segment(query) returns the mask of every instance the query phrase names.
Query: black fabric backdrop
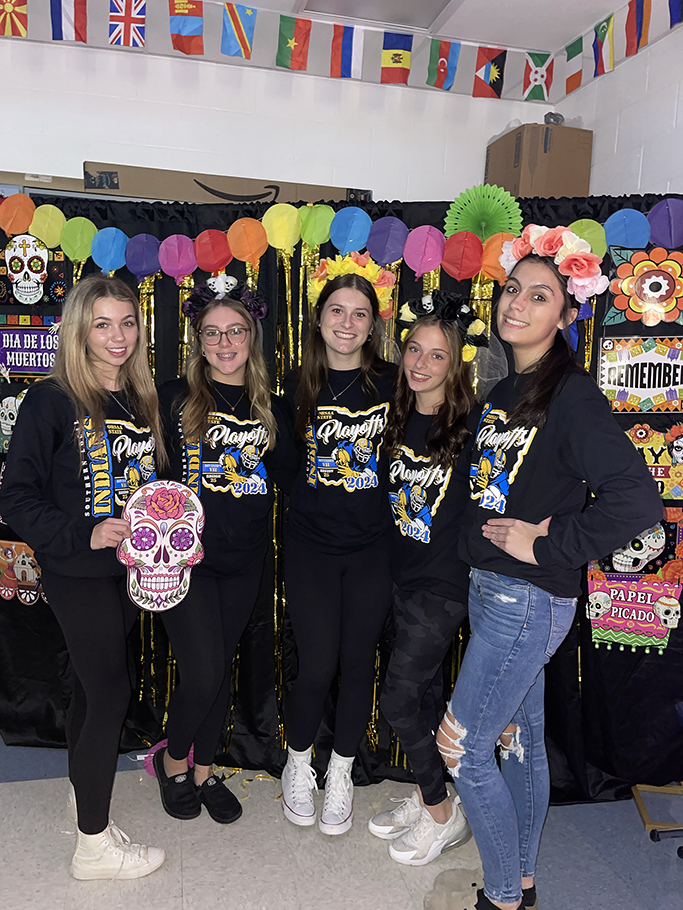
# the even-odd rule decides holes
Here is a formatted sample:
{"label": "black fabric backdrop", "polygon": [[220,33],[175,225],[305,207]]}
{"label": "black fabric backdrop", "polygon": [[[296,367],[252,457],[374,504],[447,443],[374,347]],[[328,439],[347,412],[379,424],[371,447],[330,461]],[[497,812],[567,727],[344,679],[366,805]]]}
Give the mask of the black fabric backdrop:
{"label": "black fabric backdrop", "polygon": [[[580,604],[575,627],[547,668],[547,738],[554,803],[625,798],[634,782],[661,784],[683,777],[683,730],[677,722],[675,704],[683,701],[683,629],[673,630],[664,654],[598,649],[591,644],[590,625]],[[43,599],[29,607],[16,600],[0,600],[0,731],[7,744],[63,747],[63,714],[70,692],[70,668],[60,629]],[[286,757],[281,745],[274,635],[274,551],[270,551],[256,610],[240,645],[239,659],[233,670],[236,696],[226,723],[224,750],[216,759],[223,764],[279,773]],[[225,229],[239,217],[261,218],[268,205],[198,205],[35,197],[36,204],[55,203],[67,217],[88,216],[98,227],[117,226],[130,236],[147,231],[162,240],[177,232],[193,237],[209,227]],[[122,750],[138,749],[162,738],[167,691],[174,672],[161,622],[146,615],[130,638],[132,699],[121,742]],[[520,199],[525,221],[554,226],[590,217],[602,223],[614,212],[626,206],[647,213],[662,197],[655,195],[577,199]],[[176,375],[178,343],[178,290],[166,275],[156,282],[156,364],[159,383]],[[377,750],[364,743],[354,771],[354,781],[361,785],[386,778],[406,780],[410,775],[389,726],[379,717]],[[277,340],[276,325],[286,319],[284,285],[274,251],[269,249],[262,259],[258,290],[269,300],[270,314],[264,322],[264,349],[275,381]],[[448,202],[379,202],[363,206],[374,219],[390,214],[400,218],[411,228],[427,223],[442,228]],[[296,674],[296,649],[285,613],[282,635],[282,677],[285,690]],[[315,768],[323,772],[331,749],[332,692],[316,743]],[[643,328],[640,323],[621,326],[608,334],[682,334],[678,327]],[[420,295],[421,285],[406,266],[401,273],[400,300]],[[382,677],[391,645],[391,629],[388,623],[380,647]],[[469,294],[469,282],[460,285],[443,273],[442,287]],[[444,687],[451,686],[456,658],[448,657],[443,670]],[[598,303],[594,348],[598,344],[604,299]],[[244,264],[232,261],[227,272],[244,279]],[[298,295],[298,251],[293,260],[294,297]],[[135,287],[135,278],[122,268],[118,274]],[[0,538],[15,539],[10,530],[0,524]],[[321,256],[336,254],[330,244],[322,246]],[[26,312],[25,307],[2,307],[3,312]],[[657,429],[657,415],[651,414],[648,422]],[[83,274],[97,270],[90,260]]]}

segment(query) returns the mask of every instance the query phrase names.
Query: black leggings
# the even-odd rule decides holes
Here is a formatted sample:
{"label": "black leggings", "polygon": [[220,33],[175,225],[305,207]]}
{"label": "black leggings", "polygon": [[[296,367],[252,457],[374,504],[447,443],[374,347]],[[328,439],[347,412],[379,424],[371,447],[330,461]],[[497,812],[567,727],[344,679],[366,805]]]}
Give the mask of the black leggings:
{"label": "black leggings", "polygon": [[189,591],[184,600],[174,608],[161,615],[178,664],[180,680],[170,700],[167,727],[169,757],[178,760],[186,758],[194,742],[194,761],[201,765],[211,765],[215,759],[230,701],[232,660],[238,643],[251,616],[257,599],[263,568],[263,558],[248,565],[239,575],[218,578],[193,574]]}
{"label": "black leggings", "polygon": [[424,591],[406,593],[394,587],[395,640],[388,667],[380,703],[382,712],[397,734],[421,791],[424,803],[432,807],[447,798],[443,763],[435,742],[435,735],[445,711],[447,697],[439,672],[450,645],[467,615],[467,605]]}
{"label": "black leggings", "polygon": [[126,577],[80,578],[61,576],[47,570],[42,570],[42,584],[50,606],[62,629],[74,672],[74,692],[67,712],[66,733],[69,761],[69,776],[75,788],[79,828],[85,834],[98,834],[107,827],[121,731],[131,696],[130,680],[128,675],[126,638],[134,624],[138,611],[127,595]]}
{"label": "black leggings", "polygon": [[371,713],[376,647],[391,604],[391,589],[388,540],[384,539],[360,551],[344,555],[331,555],[313,551],[310,546],[290,536],[287,542],[285,558],[285,581],[288,611],[292,622],[299,660],[299,673],[288,694],[285,713],[288,743],[294,750],[303,751],[312,744],[321,721],[325,699],[340,667],[341,681],[337,703],[334,741],[334,751],[344,756],[355,756]]}

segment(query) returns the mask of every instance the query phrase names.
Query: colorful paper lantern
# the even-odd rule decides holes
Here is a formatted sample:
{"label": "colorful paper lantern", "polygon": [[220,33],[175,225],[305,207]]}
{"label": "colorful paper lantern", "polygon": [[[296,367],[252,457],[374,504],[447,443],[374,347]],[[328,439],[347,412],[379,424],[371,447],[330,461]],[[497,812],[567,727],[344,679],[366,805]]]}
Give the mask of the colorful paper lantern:
{"label": "colorful paper lantern", "polygon": [[36,208],[29,229],[29,233],[41,240],[48,248],[52,249],[59,246],[61,234],[66,222],[66,218],[60,209],[53,205],[45,204]]}
{"label": "colorful paper lantern", "polygon": [[502,246],[507,241],[513,240],[516,236],[511,233],[505,232],[500,232],[489,237],[483,244],[483,252],[481,268],[482,273],[487,279],[497,281],[501,284],[505,283],[507,275],[499,260],[502,253]]}
{"label": "colorful paper lantern", "polygon": [[445,243],[445,238],[443,233],[435,227],[428,225],[423,225],[412,230],[407,237],[403,254],[404,261],[415,273],[417,279],[426,273],[434,270],[440,266],[443,258]]}
{"label": "colorful paper lantern", "polygon": [[472,232],[460,231],[451,235],[445,242],[441,266],[449,275],[458,281],[462,281],[473,277],[481,271],[483,252],[483,245],[481,239]]}
{"label": "colorful paper lantern", "polygon": [[301,227],[301,239],[310,246],[316,246],[326,242],[330,239],[330,226],[336,214],[330,205],[320,204],[303,206],[298,210]]}
{"label": "colorful paper lantern", "polygon": [[36,209],[34,202],[30,197],[22,193],[16,193],[6,198],[0,206],[0,227],[9,237],[28,232]]}
{"label": "colorful paper lantern", "polygon": [[271,206],[263,216],[262,221],[270,246],[283,250],[291,256],[294,252],[294,248],[301,235],[301,222],[298,211],[293,205],[282,203]]}
{"label": "colorful paper lantern", "polygon": [[201,232],[195,240],[194,245],[198,268],[216,275],[223,271],[233,258],[226,233],[219,230],[211,229]]}
{"label": "colorful paper lantern", "polygon": [[607,220],[604,225],[606,240],[608,247],[616,246],[634,250],[645,248],[650,239],[650,224],[646,215],[634,209],[626,208],[612,214]]}
{"label": "colorful paper lantern", "polygon": [[160,243],[158,255],[160,267],[164,273],[170,276],[179,284],[185,278],[193,273],[197,267],[197,262],[194,243],[187,235],[173,234]]}
{"label": "colorful paper lantern", "polygon": [[404,246],[409,233],[408,227],[398,218],[391,216],[387,216],[379,219],[372,224],[367,242],[367,249],[373,259],[381,265],[384,266],[397,261],[403,257]]}
{"label": "colorful paper lantern", "polygon": [[262,223],[255,219],[249,218],[241,218],[232,224],[226,233],[229,245],[234,257],[240,261],[247,262],[254,266],[258,264],[260,258],[268,248],[268,239],[266,231]]}
{"label": "colorful paper lantern", "polygon": [[604,226],[592,219],[580,219],[569,225],[569,230],[573,232],[580,238],[588,242],[591,246],[592,253],[602,258],[605,256],[607,249],[607,244]]}
{"label": "colorful paper lantern", "polygon": [[330,240],[342,255],[362,250],[366,246],[372,225],[372,220],[366,212],[358,207],[353,206],[341,209],[335,216],[330,229]]}
{"label": "colorful paper lantern", "polygon": [[91,253],[92,240],[97,233],[97,228],[91,220],[83,217],[75,217],[66,221],[62,230],[60,238],[60,245],[65,255],[73,262],[82,262],[88,259]]}
{"label": "colorful paper lantern", "polygon": [[651,231],[650,241],[654,244],[670,250],[683,245],[683,200],[672,198],[663,200],[653,207],[647,216]]}
{"label": "colorful paper lantern", "polygon": [[114,227],[108,227],[98,231],[92,240],[91,251],[92,258],[105,274],[112,273],[126,264],[126,249],[129,238],[123,231]]}
{"label": "colorful paper lantern", "polygon": [[136,277],[139,283],[145,278],[155,274],[160,269],[159,256],[160,241],[151,234],[142,233],[135,236],[129,240],[126,248],[125,259],[126,266]]}

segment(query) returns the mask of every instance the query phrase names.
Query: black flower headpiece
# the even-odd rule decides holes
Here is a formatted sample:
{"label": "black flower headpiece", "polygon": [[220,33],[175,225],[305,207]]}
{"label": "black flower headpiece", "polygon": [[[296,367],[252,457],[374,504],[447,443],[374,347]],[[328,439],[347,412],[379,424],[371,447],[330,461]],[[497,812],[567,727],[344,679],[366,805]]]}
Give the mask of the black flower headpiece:
{"label": "black flower headpiece", "polygon": [[410,300],[402,305],[399,315],[399,321],[407,327],[421,317],[431,315],[443,320],[454,323],[458,329],[462,337],[463,344],[475,347],[487,347],[489,343],[484,322],[479,319],[469,303],[469,299],[450,293],[446,293],[436,288],[431,293],[416,300]]}
{"label": "black flower headpiece", "polygon": [[209,303],[226,299],[238,301],[242,303],[255,320],[261,320],[267,316],[268,308],[265,300],[253,292],[245,283],[239,282],[233,277],[222,274],[209,279],[204,283],[196,287],[182,306],[183,312],[190,318],[190,323],[194,326],[202,311]]}

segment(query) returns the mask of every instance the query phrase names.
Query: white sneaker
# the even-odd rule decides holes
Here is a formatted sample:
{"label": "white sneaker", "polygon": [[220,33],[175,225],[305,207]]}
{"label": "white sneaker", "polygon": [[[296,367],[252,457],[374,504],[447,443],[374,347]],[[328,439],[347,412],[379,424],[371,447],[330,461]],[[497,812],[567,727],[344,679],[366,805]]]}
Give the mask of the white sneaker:
{"label": "white sneaker", "polygon": [[287,762],[281,776],[282,794],[282,804],[285,817],[294,824],[301,826],[310,826],[315,824],[316,818],[316,811],[313,792],[318,790],[315,771],[311,766],[311,754],[310,749],[303,758],[300,754],[295,757],[290,750]]}
{"label": "white sneaker", "polygon": [[415,824],[388,847],[391,858],[402,864],[419,866],[428,864],[444,851],[457,847],[465,843],[471,836],[469,825],[460,807],[458,796],[452,802],[453,813],[451,819],[444,825],[437,824],[426,808],[422,809],[421,815]]}
{"label": "white sneaker", "polygon": [[339,761],[332,755],[325,776],[325,797],[319,825],[321,832],[330,835],[341,835],[351,828],[353,820],[353,785],[351,779],[352,760]]}
{"label": "white sneaker", "polygon": [[118,879],[124,880],[141,878],[153,872],[161,866],[165,858],[164,849],[157,847],[132,844],[127,836],[111,822],[102,833],[95,835],[86,835],[79,831],[76,848],[70,868],[71,875],[78,880]]}
{"label": "white sneaker", "polygon": [[422,809],[417,791],[413,791],[410,797],[401,799],[392,798],[392,802],[399,803],[394,809],[381,812],[371,817],[368,823],[368,828],[371,833],[380,839],[392,840],[398,837],[406,831],[419,819]]}

